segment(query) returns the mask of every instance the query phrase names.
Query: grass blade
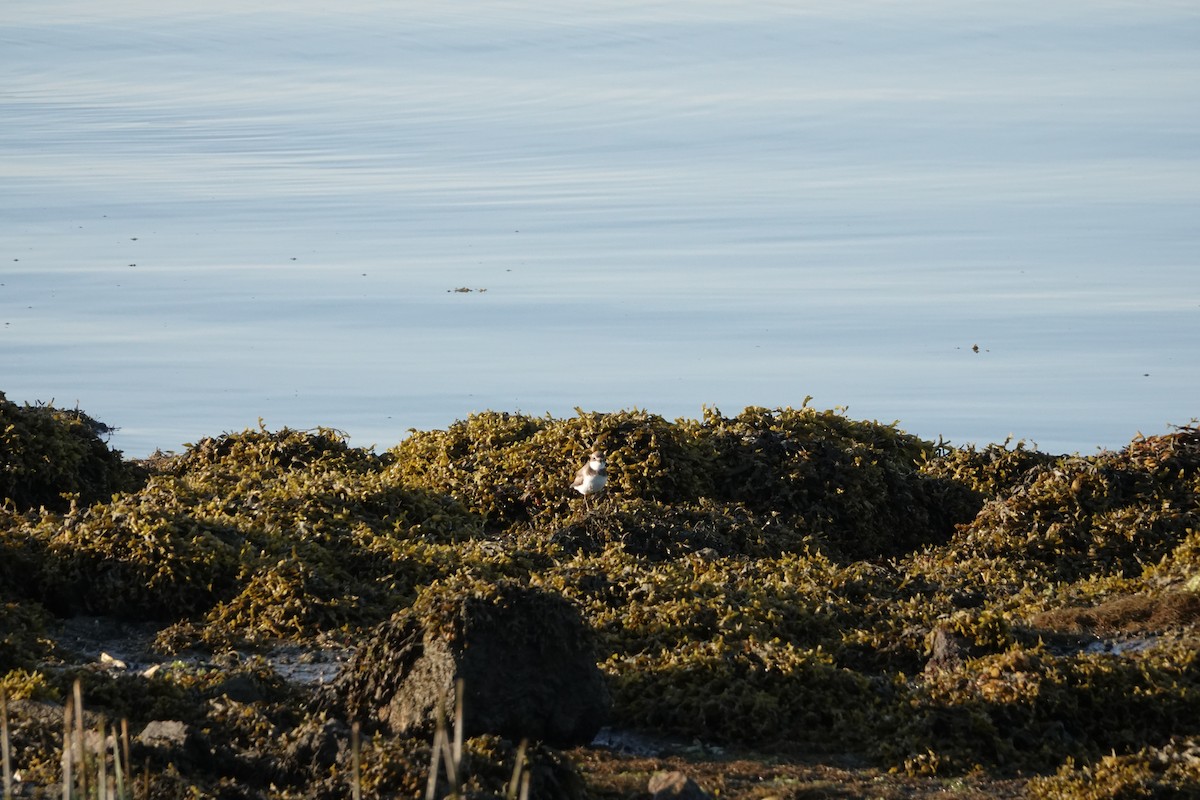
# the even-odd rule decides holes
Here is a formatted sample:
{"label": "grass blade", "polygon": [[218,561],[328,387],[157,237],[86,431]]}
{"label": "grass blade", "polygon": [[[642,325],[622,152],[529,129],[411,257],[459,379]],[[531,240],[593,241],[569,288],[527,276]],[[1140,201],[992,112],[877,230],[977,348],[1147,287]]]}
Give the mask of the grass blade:
{"label": "grass blade", "polygon": [[127,779],[129,782],[128,795],[122,796],[121,800],[132,800],[133,789],[135,785],[132,773],[132,763],[130,755],[130,749],[128,721],[123,718],[121,724],[121,737],[122,747]]}
{"label": "grass blade", "polygon": [[455,681],[455,711],[453,756],[456,774],[458,773],[462,762],[464,726],[464,680],[460,678]]}
{"label": "grass blade", "polygon": [[512,776],[505,796],[506,800],[517,800],[518,793],[522,777],[525,772],[525,754],[528,743],[528,739],[522,739],[517,750]]}
{"label": "grass blade", "polygon": [[87,755],[84,734],[84,708],[82,700],[81,680],[77,678],[74,683],[73,694],[75,705],[75,737],[74,747],[75,755],[78,761],[78,768],[79,796],[85,800],[89,797],[89,786],[87,766]]}
{"label": "grass blade", "polygon": [[0,688],[0,731],[0,756],[3,766],[3,794],[4,800],[12,800],[12,777],[10,743],[10,737],[8,717],[7,699],[5,690]]}
{"label": "grass blade", "polygon": [[73,724],[73,699],[68,696],[64,709],[63,745],[62,762],[63,796],[63,800],[71,800],[72,792],[72,749],[71,745]]}
{"label": "grass blade", "polygon": [[125,784],[125,771],[122,761],[120,751],[120,737],[119,737],[117,728],[114,724],[111,728],[112,738],[112,753],[114,765],[114,784],[116,800],[128,800],[128,797]]}
{"label": "grass blade", "polygon": [[441,730],[440,740],[442,748],[442,758],[445,768],[446,775],[450,785],[450,798],[458,798],[460,785],[459,778],[459,765],[454,760],[452,747],[449,737],[443,726]]}
{"label": "grass blade", "polygon": [[352,794],[353,800],[361,800],[361,784],[362,780],[361,769],[361,754],[360,723],[356,721],[352,723],[351,732],[352,762]]}
{"label": "grass blade", "polygon": [[426,800],[435,800],[436,794],[437,776],[440,763],[442,749],[441,745],[444,732],[440,724],[439,724],[435,732],[434,741],[431,750],[431,760],[426,789]]}
{"label": "grass blade", "polygon": [[105,728],[105,722],[102,715],[96,729],[98,745],[96,753],[97,759],[97,797],[101,800],[109,800],[107,767]]}

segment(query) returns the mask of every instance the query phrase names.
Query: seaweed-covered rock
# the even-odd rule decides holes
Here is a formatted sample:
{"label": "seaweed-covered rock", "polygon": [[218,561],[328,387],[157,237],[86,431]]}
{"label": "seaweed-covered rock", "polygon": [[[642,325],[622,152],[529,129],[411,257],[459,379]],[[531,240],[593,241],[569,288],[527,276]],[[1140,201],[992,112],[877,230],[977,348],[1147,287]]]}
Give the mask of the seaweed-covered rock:
{"label": "seaweed-covered rock", "polygon": [[1079,765],[1069,758],[1053,776],[1036,777],[1028,784],[1028,796],[1036,800],[1120,800],[1126,798],[1200,798],[1200,743],[1193,737],[1179,737],[1161,748],[1147,747],[1128,755],[1108,754],[1093,764]]}
{"label": "seaweed-covered rock", "polygon": [[[492,412],[472,416],[444,431],[417,432],[389,452],[388,477],[406,485],[451,494],[494,527],[568,520],[567,527],[575,527],[569,479],[585,454],[600,446],[608,453],[608,477],[604,504],[612,508],[658,505],[664,509],[707,502],[780,518],[802,538],[815,536],[831,552],[844,559],[893,555],[948,539],[955,525],[971,520],[981,503],[978,493],[954,480],[921,471],[921,464],[935,452],[935,447],[890,425],[853,421],[836,411],[820,411],[806,406],[796,409],[746,408],[738,417],[726,418],[716,409],[706,409],[703,420],[667,420],[640,410],[603,414],[582,412],[570,419],[533,418]],[[566,531],[571,541],[587,548],[594,534],[576,529]],[[666,546],[669,552],[689,548]]]}
{"label": "seaweed-covered rock", "polygon": [[[1136,575],[1145,565],[1163,560],[1182,577],[1195,567],[1196,551],[1186,547],[1180,559],[1172,554],[1200,525],[1200,428],[1184,427],[1166,436],[1137,438],[1123,451],[1101,453],[1091,457],[1067,456],[1054,459],[1020,456],[1019,448],[1007,457],[988,458],[989,466],[972,480],[1004,487],[1000,493],[990,498],[970,524],[962,528],[950,544],[950,551],[966,557],[991,559],[1000,566],[1016,567],[1027,576],[1074,582],[1085,576]],[[952,475],[972,472],[959,459],[951,469],[943,464],[942,474]],[[989,474],[994,467],[1004,474],[1003,479]],[[1017,465],[1026,465],[1025,472],[1017,472]]]}
{"label": "seaweed-covered rock", "polygon": [[658,561],[703,552],[721,556],[746,555],[760,556],[802,551],[817,544],[814,537],[790,526],[782,515],[756,512],[732,503],[723,504],[703,499],[697,502],[669,504],[654,501],[634,500],[617,507],[604,507],[573,518],[551,534],[550,541],[567,552],[597,554],[612,546],[618,546],[626,552]]}
{"label": "seaweed-covered rock", "polygon": [[206,609],[235,586],[242,543],[238,531],[215,525],[183,513],[175,500],[149,491],[115,498],[112,503],[74,509],[60,517],[45,517],[29,532],[44,546],[46,556],[37,575],[40,600],[57,613],[109,614],[134,619],[172,620]]}
{"label": "seaweed-covered rock", "polygon": [[28,603],[11,603],[0,600],[0,676],[11,670],[29,666],[37,660],[48,656],[51,649],[45,637],[45,628],[49,617],[40,606]]}
{"label": "seaweed-covered rock", "polygon": [[927,671],[921,679],[906,682],[896,695],[898,728],[879,742],[889,758],[903,757],[906,769],[917,774],[967,770],[980,762],[989,766],[1051,769],[1066,757],[1088,760],[1107,752],[1128,752],[1144,745],[1164,745],[1172,735],[1195,736],[1200,715],[1200,679],[1196,667],[1197,655],[1192,642],[1167,642],[1118,656],[1098,652],[1057,656],[1040,647],[1026,649],[1016,646],[1005,652],[967,661],[961,669]]}
{"label": "seaweed-covered rock", "polygon": [[491,525],[504,526],[520,522],[543,521],[569,512],[578,495],[568,488],[577,466],[594,449],[603,448],[607,454],[609,479],[605,491],[607,496],[675,502],[694,499],[710,492],[711,482],[705,447],[686,427],[666,421],[663,417],[635,409],[610,414],[579,412],[575,418],[559,420],[493,412],[475,414],[443,431],[416,432],[388,453],[394,460],[388,475],[406,485],[452,494]]}
{"label": "seaweed-covered rock", "polygon": [[[511,783],[516,736],[585,740],[605,707],[597,661],[613,694],[613,725],[750,748],[833,749],[913,773],[1055,770],[1069,757],[1077,761],[1046,785],[1090,798],[1088,777],[1119,775],[1189,791],[1200,712],[1200,431],[1194,426],[1090,456],[1053,456],[1009,444],[963,449],[921,441],[891,426],[803,406],[672,421],[639,410],[556,419],[487,412],[439,432],[417,433],[385,454],[351,447],[337,431],[252,430],[203,440],[181,455],[154,458],[141,485],[100,500],[45,509],[0,501],[0,671],[10,698],[63,699],[80,676],[91,707],[138,730],[150,720],[179,720],[206,739],[204,757],[154,759],[152,796],[216,796],[345,797],[358,755],[365,795],[418,796],[427,784],[431,720],[453,701],[455,677],[465,678],[467,731],[500,731],[464,742],[467,796],[503,795]],[[351,641],[406,608],[367,640],[339,681],[335,708],[220,666],[190,669],[183,660],[150,676],[79,664],[48,615],[82,611],[171,624],[155,640],[165,650]],[[30,723],[14,734],[21,774],[54,783],[62,734]],[[611,481],[602,503],[584,512],[568,481],[584,455],[598,445],[608,452]],[[540,783],[534,767],[533,796],[564,797],[566,782]],[[348,720],[367,722],[360,751],[350,746]],[[1176,753],[1169,737],[1192,737]],[[66,480],[56,490],[83,495]]]}
{"label": "seaweed-covered rock", "polygon": [[653,800],[709,800],[712,796],[700,788],[696,782],[680,771],[656,772],[651,776],[647,788]]}
{"label": "seaweed-covered rock", "polygon": [[374,625],[413,597],[417,587],[471,561],[455,544],[476,536],[480,525],[453,498],[399,484],[381,475],[386,459],[349,446],[335,431],[256,430],[203,440],[180,456],[155,458],[151,475],[140,488],[89,505],[75,504],[60,512],[22,512],[0,506],[0,596],[35,600],[57,614],[85,613],[178,623],[164,642],[176,650],[199,644],[224,648],[240,641],[303,637],[348,625]]}
{"label": "seaweed-covered rock", "polygon": [[280,760],[281,771],[288,774],[306,773],[315,775],[328,771],[349,748],[351,740],[351,730],[344,722],[321,715],[307,718],[288,733],[283,744],[283,754]]}
{"label": "seaweed-covered rock", "polygon": [[621,725],[712,742],[766,746],[787,742],[818,750],[833,748],[852,751],[860,746],[880,708],[881,688],[857,673],[839,666],[821,649],[802,649],[780,641],[727,641],[719,639],[608,661],[605,667],[617,671],[613,677],[615,715]]}
{"label": "seaweed-covered rock", "polygon": [[725,418],[716,409],[706,409],[703,421],[694,431],[711,452],[715,498],[746,505],[749,509],[783,514],[793,526],[822,538],[830,552],[845,560],[895,555],[950,538],[955,525],[971,520],[982,503],[976,493],[955,482],[922,472],[919,465],[934,454],[935,446],[901,431],[896,425],[852,420],[833,410],[819,411],[806,405],[799,408],[768,409],[749,406],[735,418]]}
{"label": "seaweed-covered rock", "polygon": [[10,401],[0,391],[0,502],[9,501],[21,510],[43,506],[53,509],[66,508],[70,503],[69,495],[78,495],[80,502],[90,503],[129,487],[135,482],[134,470],[122,461],[120,452],[111,450],[103,439],[114,429],[78,410],[62,410],[49,405],[20,406]]}
{"label": "seaweed-covered rock", "polygon": [[462,580],[429,589],[413,605],[378,628],[345,669],[334,686],[352,716],[383,723],[398,735],[431,730],[438,715],[453,707],[455,680],[462,679],[465,686],[465,732],[469,736],[487,733],[565,744],[586,743],[592,739],[608,715],[609,696],[596,660],[591,636],[573,605],[558,595],[508,582],[489,584]]}

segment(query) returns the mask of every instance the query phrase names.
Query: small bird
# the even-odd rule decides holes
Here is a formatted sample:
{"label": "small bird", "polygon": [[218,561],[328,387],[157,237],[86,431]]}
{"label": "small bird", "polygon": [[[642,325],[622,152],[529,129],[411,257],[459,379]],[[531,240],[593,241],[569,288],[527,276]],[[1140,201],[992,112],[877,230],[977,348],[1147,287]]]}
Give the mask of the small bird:
{"label": "small bird", "polygon": [[605,454],[601,451],[592,452],[587,463],[577,471],[572,487],[584,497],[584,505],[586,509],[589,496],[598,493],[604,489],[607,479]]}

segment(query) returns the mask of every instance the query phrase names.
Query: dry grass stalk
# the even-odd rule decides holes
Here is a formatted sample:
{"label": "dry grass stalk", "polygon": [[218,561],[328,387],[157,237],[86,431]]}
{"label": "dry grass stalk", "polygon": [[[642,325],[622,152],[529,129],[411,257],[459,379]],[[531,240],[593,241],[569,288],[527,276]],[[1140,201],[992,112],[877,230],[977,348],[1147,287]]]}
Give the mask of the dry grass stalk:
{"label": "dry grass stalk", "polygon": [[351,732],[352,764],[352,794],[353,800],[361,800],[361,784],[362,780],[361,769],[361,752],[360,723],[356,721],[352,723]]}
{"label": "dry grass stalk", "polygon": [[112,750],[114,770],[114,787],[115,795],[118,800],[128,800],[125,783],[125,776],[126,772],[125,765],[123,765],[119,748],[120,744],[120,740],[116,726],[111,726],[112,742]]}
{"label": "dry grass stalk", "polygon": [[443,727],[440,737],[442,761],[450,788],[450,798],[458,798],[460,785],[459,778],[459,764],[454,760],[452,747],[449,736]]}
{"label": "dry grass stalk", "polygon": [[130,782],[128,793],[122,795],[122,800],[126,800],[126,798],[132,798],[133,781],[132,776],[132,763],[130,755],[130,749],[128,725],[127,720],[123,718],[121,724],[121,740],[124,759],[126,779]]}
{"label": "dry grass stalk", "polygon": [[109,800],[110,795],[107,771],[107,763],[105,727],[103,716],[101,716],[96,729],[98,748],[96,752],[97,766],[97,797],[101,800]]}
{"label": "dry grass stalk", "polygon": [[64,709],[63,748],[62,757],[63,792],[63,800],[71,800],[72,770],[72,736],[74,707],[72,698],[68,697]]}
{"label": "dry grass stalk", "polygon": [[460,678],[455,684],[455,709],[453,739],[446,729],[446,714],[444,708],[439,708],[435,721],[435,732],[431,756],[431,762],[426,791],[426,800],[435,800],[438,767],[443,766],[450,789],[448,799],[453,800],[460,797],[463,788],[461,767],[463,744],[463,682]]}
{"label": "dry grass stalk", "polygon": [[[455,702],[454,729],[452,734],[447,732],[445,710],[440,708],[435,720],[435,731],[425,795],[426,800],[435,800],[439,768],[443,766],[450,790],[446,800],[459,800],[465,791],[465,776],[463,771],[464,713],[465,692],[463,679],[457,679],[455,686]],[[522,739],[518,747],[512,775],[505,793],[506,800],[528,800],[530,790],[531,774],[526,767],[528,739]]]}
{"label": "dry grass stalk", "polygon": [[2,758],[3,772],[3,794],[4,800],[12,800],[12,776],[10,742],[7,701],[6,691],[0,687],[0,727],[0,758]]}
{"label": "dry grass stalk", "polygon": [[[122,719],[120,736],[115,724],[110,727],[112,750],[112,773],[109,772],[108,749],[110,740],[105,719],[100,715],[95,728],[95,752],[90,752],[85,724],[81,685],[78,679],[64,705],[61,766],[62,770],[62,800],[133,800],[133,788],[127,720]],[[0,717],[3,721],[0,739],[3,743],[4,779],[4,800],[13,799],[9,730],[6,698],[0,690]],[[145,776],[144,797],[149,798],[149,761]]]}
{"label": "dry grass stalk", "polygon": [[456,774],[458,774],[462,761],[464,726],[464,680],[460,678],[455,681],[455,710],[454,733],[453,760]]}
{"label": "dry grass stalk", "polygon": [[75,739],[73,748],[75,757],[78,762],[78,771],[79,797],[87,799],[89,795],[89,785],[87,763],[87,754],[84,727],[84,708],[82,700],[81,680],[76,679],[73,686],[73,695],[75,706]]}
{"label": "dry grass stalk", "polygon": [[437,773],[440,765],[441,747],[441,741],[444,735],[444,731],[439,718],[438,725],[435,733],[433,745],[431,749],[431,762],[428,774],[425,796],[426,800],[435,800],[437,780]]}
{"label": "dry grass stalk", "polygon": [[507,800],[517,800],[519,791],[523,798],[528,792],[528,773],[525,769],[525,758],[528,740],[523,738],[519,745],[517,752],[512,776],[505,796]]}

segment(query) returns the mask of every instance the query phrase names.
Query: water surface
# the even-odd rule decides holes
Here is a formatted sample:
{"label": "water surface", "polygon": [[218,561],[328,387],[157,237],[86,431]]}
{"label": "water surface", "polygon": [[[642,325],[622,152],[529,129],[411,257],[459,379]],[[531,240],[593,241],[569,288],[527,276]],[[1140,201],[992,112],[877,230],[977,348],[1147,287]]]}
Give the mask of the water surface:
{"label": "water surface", "polygon": [[1200,322],[1200,8],[1176,2],[732,4],[721,2],[598,3],[581,12],[542,2],[429,4],[369,2],[163,3],[53,1],[0,8],[0,388],[11,400],[75,405],[121,429],[112,442],[133,456],[247,426],[340,427],[359,445],[391,446],[410,428],[443,427],[473,411],[496,409],[538,414],[640,407],[671,417],[696,417],[706,403],[731,414],[748,405],[847,406],[850,416],[893,421],[923,437],[982,443],[1023,436],[1047,450],[1089,452],[1184,424],[1198,414]]}

